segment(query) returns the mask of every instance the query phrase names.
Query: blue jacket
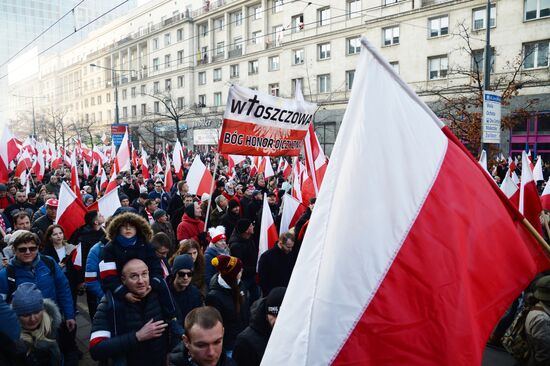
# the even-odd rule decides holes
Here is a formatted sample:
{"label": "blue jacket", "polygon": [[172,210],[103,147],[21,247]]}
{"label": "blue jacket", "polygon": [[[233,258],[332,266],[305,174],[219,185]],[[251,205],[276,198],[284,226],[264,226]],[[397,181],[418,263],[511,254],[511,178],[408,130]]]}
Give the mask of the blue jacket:
{"label": "blue jacket", "polygon": [[93,245],[88,254],[85,270],[85,274],[86,290],[90,292],[97,297],[98,303],[104,295],[104,292],[101,285],[99,274],[99,264],[101,260],[103,251],[104,244],[101,242],[99,242]]}
{"label": "blue jacket", "polygon": [[205,279],[205,283],[209,286],[211,279],[218,271],[211,263],[211,260],[219,255],[230,255],[229,249],[221,249],[212,244],[209,244],[204,254],[205,262],[205,271],[204,275]]}
{"label": "blue jacket", "polygon": [[8,336],[11,340],[16,341],[20,338],[20,326],[19,321],[15,313],[5,301],[1,296],[0,298],[0,333],[3,333]]}
{"label": "blue jacket", "polygon": [[[36,284],[41,291],[43,296],[52,300],[57,304],[63,314],[65,319],[75,319],[75,312],[73,304],[72,296],[67,278],[57,263],[50,256],[49,258],[54,262],[55,272],[52,276],[48,267],[41,259],[41,255],[37,255],[31,266],[24,266],[17,258],[13,258],[9,263],[15,267],[15,282],[17,286],[25,282],[30,282]],[[0,294],[5,300],[9,290],[6,267],[0,270]]]}
{"label": "blue jacket", "polygon": [[159,198],[160,200],[159,208],[166,210],[168,209],[170,199],[170,195],[167,193],[163,191],[164,192],[159,193],[154,190],[148,194],[149,199],[155,199]]}

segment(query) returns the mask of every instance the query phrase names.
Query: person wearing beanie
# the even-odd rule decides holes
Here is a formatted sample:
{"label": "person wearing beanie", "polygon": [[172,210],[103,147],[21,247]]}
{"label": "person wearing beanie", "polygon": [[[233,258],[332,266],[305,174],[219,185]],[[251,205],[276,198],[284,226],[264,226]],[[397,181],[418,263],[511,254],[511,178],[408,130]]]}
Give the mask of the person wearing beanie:
{"label": "person wearing beanie", "polygon": [[225,227],[227,236],[230,238],[237,223],[241,218],[241,208],[238,202],[234,198],[228,202],[227,207],[227,211],[221,218],[221,224]]}
{"label": "person wearing beanie", "polygon": [[211,238],[210,243],[207,248],[204,255],[205,265],[205,283],[210,284],[212,277],[217,273],[217,269],[211,263],[212,259],[220,255],[230,255],[229,249],[227,243],[227,239],[225,227],[220,225],[216,227],[211,227],[209,230],[209,234]]}
{"label": "person wearing beanie", "polygon": [[286,291],[286,287],[276,287],[266,296],[256,302],[252,307],[250,322],[247,328],[239,334],[236,340],[233,354],[233,358],[239,366],[259,366],[262,359],[273,328],[277,319]]}
{"label": "person wearing beanie", "polygon": [[179,326],[175,332],[177,336],[176,339],[179,342],[183,333],[183,327],[185,318],[189,312],[195,308],[202,306],[203,302],[201,294],[198,288],[194,285],[192,283],[194,272],[194,263],[192,257],[187,254],[175,256],[172,266],[171,274],[168,281],[172,296],[176,305],[178,322]]}
{"label": "person wearing beanie", "polygon": [[90,194],[84,194],[82,197],[83,202],[86,207],[89,207],[94,201],[94,197]]}
{"label": "person wearing beanie", "polygon": [[211,263],[218,272],[212,279],[210,286],[210,290],[207,295],[205,301],[206,305],[214,307],[221,313],[225,330],[223,342],[226,354],[231,357],[237,335],[247,326],[250,313],[246,292],[241,285],[241,281],[243,265],[242,261],[238,258],[232,256],[220,255],[212,259]]}
{"label": "person wearing beanie", "polygon": [[550,365],[550,274],[540,278],[536,283],[535,288],[534,297],[538,302],[529,311],[525,320],[525,332],[527,336],[527,342],[530,350],[529,359],[525,364],[529,366]]}
{"label": "person wearing beanie", "polygon": [[168,215],[166,211],[161,209],[158,209],[153,213],[153,217],[155,221],[151,226],[155,235],[160,232],[165,233],[169,237],[170,241],[170,251],[169,255],[175,252],[176,244],[176,238],[174,230],[169,220]]}
{"label": "person wearing beanie", "polygon": [[252,237],[254,232],[254,225],[251,220],[245,218],[238,221],[232,234],[229,240],[229,246],[231,255],[239,258],[243,263],[244,269],[242,279],[244,289],[248,291],[251,304],[260,297],[260,290],[256,283],[256,271],[258,260],[258,248]]}
{"label": "person wearing beanie", "polygon": [[121,207],[129,207],[130,205],[130,200],[128,196],[128,195],[122,193],[122,194],[119,195],[119,199],[120,201]]}
{"label": "person wearing beanie", "polygon": [[201,242],[200,237],[202,237],[201,233],[204,233],[204,222],[200,218],[202,214],[202,211],[199,204],[194,201],[193,205],[186,206],[184,212],[181,223],[177,226],[177,234],[176,236],[178,241],[186,239],[192,239],[200,243]]}
{"label": "person wearing beanie", "polygon": [[215,227],[220,225],[221,219],[223,215],[227,212],[228,202],[227,198],[223,195],[219,195],[215,200],[215,205],[211,210],[209,219],[208,223],[209,227]]}
{"label": "person wearing beanie", "polygon": [[17,359],[21,360],[27,365],[62,365],[62,359],[61,352],[57,340],[58,333],[62,320],[60,312],[56,304],[49,299],[44,299],[41,292],[35,284],[27,282],[20,285],[13,294],[12,307],[18,318],[21,330],[20,338],[24,346],[22,349],[17,349]]}

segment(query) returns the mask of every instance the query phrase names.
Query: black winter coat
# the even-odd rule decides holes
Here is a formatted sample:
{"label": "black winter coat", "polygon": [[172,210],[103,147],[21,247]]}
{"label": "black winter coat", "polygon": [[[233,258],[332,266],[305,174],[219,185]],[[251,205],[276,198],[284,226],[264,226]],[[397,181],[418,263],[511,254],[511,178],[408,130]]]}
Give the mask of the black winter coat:
{"label": "black winter coat", "polygon": [[232,357],[239,366],[259,366],[263,357],[272,329],[267,320],[266,315],[266,299],[265,297],[255,302],[252,306],[250,324],[246,329],[238,335]]}
{"label": "black winter coat", "polygon": [[[168,366],[198,366],[191,358],[187,350],[181,342],[179,345],[174,348],[169,355],[169,359]],[[237,364],[230,358],[226,356],[225,352],[222,352],[220,358],[215,366],[237,366]]]}
{"label": "black winter coat", "polygon": [[[170,291],[174,300],[176,307],[176,312],[179,324],[181,324],[183,330],[183,325],[185,318],[190,311],[194,309],[203,305],[202,296],[199,290],[195,285],[191,284],[184,290],[179,292],[175,290],[172,284],[174,280],[170,278],[168,279]],[[182,336],[183,332],[178,335]]]}
{"label": "black winter coat", "polygon": [[232,234],[237,223],[241,217],[240,214],[235,214],[232,212],[227,212],[221,216],[220,225],[224,226],[225,227],[225,231],[226,237],[230,238]]}
{"label": "black winter coat", "polygon": [[[168,320],[163,314],[157,293],[153,290],[147,297],[136,303],[116,300],[109,292],[104,296],[99,305],[92,324],[90,347],[90,354],[94,360],[126,360],[126,366],[136,365],[165,366],[168,352],[168,327],[161,337],[139,342],[136,337],[136,332],[142,328],[148,321]],[[110,332],[110,338],[106,338],[96,343],[94,341],[94,333],[102,331]]]}
{"label": "black winter coat", "polygon": [[[84,225],[77,230],[71,237],[69,241],[74,245],[82,244],[81,245],[83,270],[86,264],[88,255],[90,250],[92,246],[101,241],[105,240],[105,231],[102,229],[98,230],[94,230],[92,226],[88,225]],[[85,271],[81,270],[79,273],[79,283],[84,282],[84,275]]]}
{"label": "black winter coat", "polygon": [[256,273],[256,268],[258,256],[258,248],[252,239],[243,239],[235,229],[228,242],[231,256],[239,258],[243,263],[243,280],[254,278]]}
{"label": "black winter coat", "polygon": [[215,307],[221,314],[225,331],[223,342],[224,350],[232,350],[237,336],[247,326],[249,319],[249,307],[246,295],[242,290],[241,293],[246,298],[241,305],[239,315],[236,311],[233,301],[231,290],[223,287],[218,283],[218,274],[216,274],[211,281],[211,286],[205,300],[205,305]]}
{"label": "black winter coat", "polygon": [[263,253],[259,260],[258,268],[259,282],[261,288],[264,296],[267,296],[271,290],[276,287],[287,287],[294,267],[296,258],[293,253],[285,254],[283,250],[276,244],[273,248]]}

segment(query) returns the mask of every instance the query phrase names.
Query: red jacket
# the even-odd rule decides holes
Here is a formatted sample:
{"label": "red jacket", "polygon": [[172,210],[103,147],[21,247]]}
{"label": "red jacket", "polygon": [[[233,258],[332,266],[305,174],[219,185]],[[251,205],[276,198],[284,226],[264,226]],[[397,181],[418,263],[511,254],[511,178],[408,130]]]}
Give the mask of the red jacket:
{"label": "red jacket", "polygon": [[204,223],[201,219],[192,218],[186,214],[184,214],[181,222],[177,228],[177,240],[180,241],[186,239],[193,239],[199,242],[199,233],[204,232]]}

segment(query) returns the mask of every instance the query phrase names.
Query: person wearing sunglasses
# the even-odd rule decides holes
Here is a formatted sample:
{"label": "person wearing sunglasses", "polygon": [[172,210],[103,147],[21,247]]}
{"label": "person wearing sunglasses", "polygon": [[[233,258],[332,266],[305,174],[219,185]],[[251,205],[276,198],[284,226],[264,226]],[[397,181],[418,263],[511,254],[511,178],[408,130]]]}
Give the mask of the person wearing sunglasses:
{"label": "person wearing sunglasses", "polygon": [[182,328],[178,327],[179,331],[175,331],[176,335],[176,341],[180,340],[183,333],[183,322],[188,313],[195,308],[202,306],[203,302],[201,294],[198,288],[194,285],[192,283],[194,272],[194,263],[192,257],[186,253],[178,256],[174,259],[169,280],[169,287],[176,305],[177,311],[178,323]]}

